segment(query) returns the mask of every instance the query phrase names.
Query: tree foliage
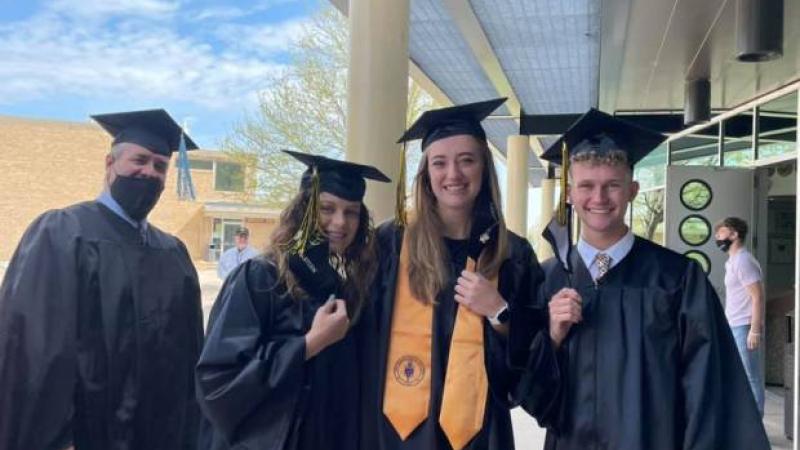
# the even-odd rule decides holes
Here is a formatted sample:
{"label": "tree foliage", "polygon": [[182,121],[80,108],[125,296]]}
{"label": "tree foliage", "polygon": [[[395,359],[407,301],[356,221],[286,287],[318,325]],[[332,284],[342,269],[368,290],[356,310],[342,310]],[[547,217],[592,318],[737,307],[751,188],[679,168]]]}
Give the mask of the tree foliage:
{"label": "tree foliage", "polygon": [[[267,80],[267,86],[259,95],[259,107],[255,112],[246,116],[222,142],[222,149],[233,158],[253,170],[256,175],[254,189],[256,199],[273,207],[282,207],[296,192],[302,167],[279,150],[289,149],[343,159],[346,140],[347,102],[347,71],[349,42],[347,18],[329,4],[314,16],[290,49],[290,64],[283,72]],[[433,106],[433,100],[414,83],[410,81],[408,119],[413,120],[424,110]],[[409,155],[418,160],[420,152],[408,151]],[[415,171],[416,161],[410,160],[409,166]]]}

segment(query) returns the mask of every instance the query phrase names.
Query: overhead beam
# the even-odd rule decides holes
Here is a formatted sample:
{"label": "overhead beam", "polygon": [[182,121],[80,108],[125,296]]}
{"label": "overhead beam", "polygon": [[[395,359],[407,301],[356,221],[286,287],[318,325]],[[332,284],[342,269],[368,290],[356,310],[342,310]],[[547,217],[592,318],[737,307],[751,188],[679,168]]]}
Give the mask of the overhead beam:
{"label": "overhead beam", "polygon": [[[500,95],[508,98],[505,104],[516,123],[520,124],[519,118],[523,113],[522,106],[495,53],[490,42],[483,29],[477,16],[469,3],[462,0],[441,0],[453,21],[489,80]],[[529,150],[533,152],[534,146],[530,146]],[[537,157],[531,161],[538,161]]]}
{"label": "overhead beam", "polygon": [[561,135],[582,115],[578,114],[527,114],[520,117],[520,134],[529,135]]}
{"label": "overhead beam", "polygon": [[[490,81],[500,95],[508,98],[505,104],[514,118],[515,122],[520,123],[519,118],[522,113],[521,105],[518,98],[505,74],[477,17],[468,2],[461,0],[443,0],[444,5]],[[440,105],[444,107],[454,105],[448,95],[409,57],[409,75],[421,87]],[[335,7],[347,17],[349,9],[349,0],[329,0]],[[503,161],[507,161],[506,156],[490,142],[489,146],[494,156]],[[538,147],[532,144],[532,150]]]}
{"label": "overhead beam", "polygon": [[420,86],[424,90],[432,97],[437,104],[443,107],[452,106],[453,104],[452,100],[429,78],[413,60],[409,59],[409,74],[416,84]]}
{"label": "overhead beam", "polygon": [[616,1],[602,1],[602,7],[603,11],[601,28],[603,32],[601,36],[599,86],[597,103],[600,110],[607,111],[616,111],[619,88],[619,84],[622,77],[622,73],[627,32],[631,8],[634,0],[618,0]]}
{"label": "overhead beam", "polygon": [[[521,117],[520,122],[521,134],[532,135],[561,135],[582,115],[578,114],[526,114]],[[668,134],[676,133],[684,129],[682,113],[621,113],[614,116],[655,131]]]}
{"label": "overhead beam", "polygon": [[442,0],[442,2],[488,78],[500,95],[509,98],[505,104],[513,116],[518,117],[522,110],[521,105],[483,29],[469,2],[461,0]]}

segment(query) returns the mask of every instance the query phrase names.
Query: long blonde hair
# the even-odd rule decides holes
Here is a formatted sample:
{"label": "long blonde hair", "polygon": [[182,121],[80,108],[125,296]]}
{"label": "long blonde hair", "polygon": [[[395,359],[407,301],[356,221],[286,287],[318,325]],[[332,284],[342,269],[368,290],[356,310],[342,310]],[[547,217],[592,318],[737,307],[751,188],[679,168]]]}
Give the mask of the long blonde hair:
{"label": "long blonde hair", "polygon": [[[409,266],[408,273],[412,294],[425,302],[435,302],[436,297],[446,286],[450,280],[449,255],[442,232],[444,228],[436,206],[437,202],[433,192],[427,166],[428,154],[423,152],[414,181],[414,212],[409,218],[406,236],[409,253]],[[485,142],[479,140],[483,167],[481,190],[489,189],[491,200],[495,207],[498,220],[498,227],[497,239],[490,242],[479,260],[478,269],[485,277],[493,277],[498,274],[500,267],[507,256],[508,246],[508,233],[502,213],[499,208],[501,204],[498,179],[490,150]]]}
{"label": "long blonde hair", "polygon": [[[377,256],[374,231],[368,209],[362,202],[360,210],[359,223],[353,242],[339,258],[345,273],[344,295],[349,315],[354,322],[368,298],[368,292],[377,270]],[[277,264],[279,281],[285,284],[288,293],[294,298],[299,300],[309,297],[289,268],[288,261],[292,240],[300,226],[311,195],[309,190],[302,190],[294,197],[286,208],[282,211],[278,225],[271,235],[271,243],[265,255]]]}

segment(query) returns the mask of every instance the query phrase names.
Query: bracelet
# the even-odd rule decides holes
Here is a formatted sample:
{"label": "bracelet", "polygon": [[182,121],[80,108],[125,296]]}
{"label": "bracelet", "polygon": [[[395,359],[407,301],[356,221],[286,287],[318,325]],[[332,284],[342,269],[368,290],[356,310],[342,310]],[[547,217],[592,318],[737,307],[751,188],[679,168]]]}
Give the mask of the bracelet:
{"label": "bracelet", "polygon": [[757,336],[761,336],[761,333],[760,332],[756,332],[750,331],[749,333],[754,335]]}

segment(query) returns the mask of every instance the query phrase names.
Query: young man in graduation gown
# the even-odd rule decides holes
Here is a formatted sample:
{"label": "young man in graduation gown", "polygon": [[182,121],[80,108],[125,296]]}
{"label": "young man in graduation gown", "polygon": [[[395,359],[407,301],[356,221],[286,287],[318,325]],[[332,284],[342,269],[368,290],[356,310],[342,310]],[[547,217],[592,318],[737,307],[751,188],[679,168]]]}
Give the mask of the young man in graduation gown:
{"label": "young man in graduation gown", "polygon": [[664,140],[663,136],[592,109],[542,156],[547,160],[565,165],[565,176],[569,175],[569,198],[581,223],[581,238],[563,262],[553,258],[545,264],[546,280],[542,287],[551,315],[551,340],[558,349],[563,375],[560,421],[548,430],[546,449],[595,449],[654,450],[698,449],[757,450],[770,448],[718,297],[698,263],[633,234],[624,221],[626,209],[639,190],[632,178],[632,166]]}
{"label": "young man in graduation gown", "polygon": [[[422,139],[423,156],[414,181],[414,207],[405,223],[404,217],[404,187],[398,190],[399,221],[382,224],[377,233],[381,251],[380,273],[376,288],[377,330],[377,360],[374,368],[377,393],[366,411],[373,417],[374,443],[364,448],[387,450],[511,450],[514,446],[509,409],[516,404],[512,394],[526,361],[535,359],[551,377],[557,377],[557,366],[546,328],[546,309],[534,307],[542,272],[529,243],[506,228],[500,210],[499,186],[486,136],[480,122],[501,105],[504,98],[425,112],[400,140]],[[524,342],[521,348],[512,347],[509,342]]]}
{"label": "young man in graduation gown", "polygon": [[[178,239],[156,228],[145,219],[163,190],[171,153],[178,149],[183,131],[163,109],[92,116],[115,139],[106,160],[105,188],[97,199],[44,213],[28,227],[6,271],[0,295],[0,450],[58,449],[95,450],[123,449],[170,450],[195,448],[199,411],[194,400],[192,373],[202,342],[202,318],[198,277],[185,247]],[[187,148],[197,148],[187,136]]]}
{"label": "young man in graduation gown", "polygon": [[361,448],[362,430],[361,392],[372,374],[360,371],[363,349],[376,338],[363,319],[372,300],[369,295],[370,282],[377,270],[374,233],[367,208],[363,203],[367,179],[388,182],[388,178],[374,167],[302,153],[286,151],[308,166],[301,180],[299,192],[284,210],[265,253],[240,265],[227,277],[211,313],[206,342],[196,369],[198,400],[207,420],[202,425],[201,449],[316,450],[355,450]]}

